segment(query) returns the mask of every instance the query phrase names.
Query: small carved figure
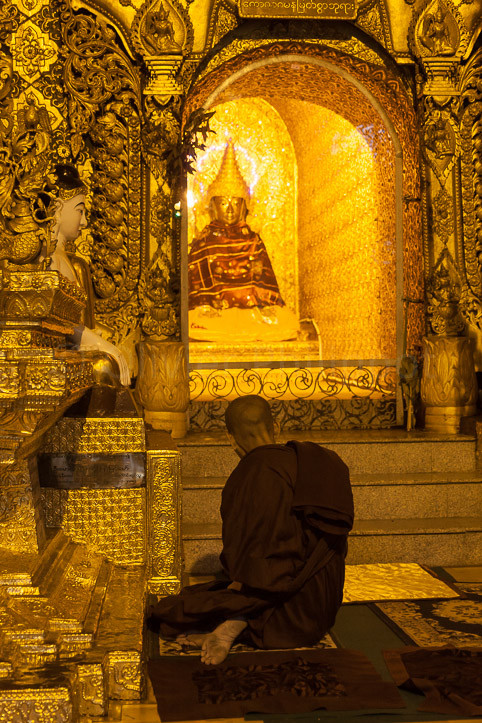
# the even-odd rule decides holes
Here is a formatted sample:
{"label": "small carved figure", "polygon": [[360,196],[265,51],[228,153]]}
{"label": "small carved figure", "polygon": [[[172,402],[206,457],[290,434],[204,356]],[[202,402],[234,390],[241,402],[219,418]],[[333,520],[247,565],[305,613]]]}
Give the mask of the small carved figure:
{"label": "small carved figure", "polygon": [[[74,331],[73,342],[82,351],[100,352],[114,358],[119,369],[121,383],[127,386],[130,382],[130,375],[127,363],[121,351],[93,330],[95,323],[93,309],[94,299],[89,267],[83,259],[66,251],[66,244],[75,240],[78,236],[81,229],[87,226],[85,211],[86,189],[74,167],[67,164],[56,165],[55,173],[58,196],[55,200],[55,208],[53,237],[57,244],[51,256],[50,269],[58,271],[71,281],[82,287],[87,294],[88,301],[82,325],[78,326]],[[42,200],[48,209],[53,198],[47,194],[42,194]],[[116,368],[112,367],[112,374],[116,375]]]}
{"label": "small carved figure", "polygon": [[453,150],[451,141],[450,126],[448,122],[439,117],[438,117],[426,126],[424,139],[426,146],[434,155],[436,159],[441,160],[453,154]]}
{"label": "small carved figure", "polygon": [[416,411],[420,390],[420,373],[417,360],[414,356],[404,356],[401,362],[399,372],[399,381],[402,393],[404,407],[406,414],[406,427],[407,431],[411,431],[415,426],[415,419]]}
{"label": "small carved figure", "polygon": [[454,336],[462,334],[465,328],[465,322],[460,310],[461,288],[460,278],[451,255],[446,246],[442,251],[427,285],[428,310],[427,310],[431,325],[434,334]]}
{"label": "small carved figure", "polygon": [[420,37],[421,43],[434,55],[442,55],[452,53],[454,49],[448,24],[446,22],[446,17],[447,13],[439,2],[439,4],[435,13],[427,13],[423,20],[422,31]]}
{"label": "small carved figure", "polygon": [[144,41],[154,55],[173,52],[180,52],[181,48],[179,44],[175,42],[173,25],[170,19],[168,10],[161,5],[157,11],[152,11],[147,14],[145,19],[144,34]]}

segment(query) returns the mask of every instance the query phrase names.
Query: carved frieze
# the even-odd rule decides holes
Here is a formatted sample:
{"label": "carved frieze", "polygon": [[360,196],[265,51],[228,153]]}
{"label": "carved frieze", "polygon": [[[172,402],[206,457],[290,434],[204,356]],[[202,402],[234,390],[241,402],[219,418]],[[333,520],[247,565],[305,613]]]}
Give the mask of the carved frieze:
{"label": "carved frieze", "polygon": [[193,37],[193,28],[188,14],[182,5],[176,0],[148,0],[138,9],[131,28],[131,36],[133,45],[146,64],[149,75],[148,83],[144,90],[144,94],[156,96],[164,104],[168,103],[171,97],[182,94],[183,90],[177,79],[183,56],[189,52],[192,47]]}
{"label": "carved frieze", "polygon": [[148,506],[150,517],[148,522],[150,559],[149,564],[149,589],[158,594],[178,593],[181,583],[181,571],[180,528],[181,514],[180,453],[175,451],[161,450],[147,452],[148,496]]}

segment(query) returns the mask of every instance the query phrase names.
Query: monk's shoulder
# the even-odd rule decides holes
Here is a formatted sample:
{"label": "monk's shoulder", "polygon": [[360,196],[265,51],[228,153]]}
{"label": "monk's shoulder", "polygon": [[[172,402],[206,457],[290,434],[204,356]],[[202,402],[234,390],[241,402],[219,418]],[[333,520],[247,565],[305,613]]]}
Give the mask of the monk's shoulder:
{"label": "monk's shoulder", "polygon": [[279,444],[259,446],[253,450],[240,461],[244,463],[244,472],[252,471],[258,473],[261,471],[265,472],[272,471],[291,478],[296,475],[296,455],[293,449],[285,445]]}

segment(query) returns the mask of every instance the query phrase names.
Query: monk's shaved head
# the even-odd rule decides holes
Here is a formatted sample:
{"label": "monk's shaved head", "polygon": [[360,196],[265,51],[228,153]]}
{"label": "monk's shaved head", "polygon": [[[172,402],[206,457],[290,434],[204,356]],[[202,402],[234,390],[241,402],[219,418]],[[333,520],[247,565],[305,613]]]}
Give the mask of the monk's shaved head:
{"label": "monk's shaved head", "polygon": [[235,439],[243,450],[248,451],[257,446],[274,442],[274,425],[270,407],[267,401],[258,395],[248,395],[236,399],[229,404],[225,413],[225,419],[227,430]]}

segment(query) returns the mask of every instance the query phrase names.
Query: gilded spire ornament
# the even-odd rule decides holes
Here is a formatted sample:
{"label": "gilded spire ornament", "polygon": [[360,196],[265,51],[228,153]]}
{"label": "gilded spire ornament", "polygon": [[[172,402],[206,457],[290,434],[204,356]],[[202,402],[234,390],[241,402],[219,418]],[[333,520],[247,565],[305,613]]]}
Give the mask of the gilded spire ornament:
{"label": "gilded spire ornament", "polygon": [[238,165],[233,144],[230,139],[227,144],[219,170],[215,179],[208,189],[208,201],[215,197],[236,197],[243,198],[247,205],[250,199],[250,193],[249,188],[242,175]]}

